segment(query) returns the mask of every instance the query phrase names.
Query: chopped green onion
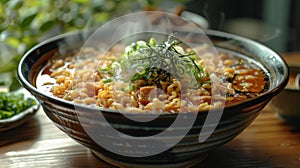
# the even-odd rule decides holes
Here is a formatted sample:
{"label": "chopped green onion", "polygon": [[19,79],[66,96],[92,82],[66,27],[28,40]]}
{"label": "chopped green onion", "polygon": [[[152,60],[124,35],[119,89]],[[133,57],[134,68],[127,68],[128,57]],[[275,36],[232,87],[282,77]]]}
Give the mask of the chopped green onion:
{"label": "chopped green onion", "polygon": [[156,46],[157,44],[157,43],[155,38],[151,38],[149,42],[150,46]]}
{"label": "chopped green onion", "polygon": [[122,90],[120,91],[128,91],[135,90],[135,86],[128,86],[120,89]]}
{"label": "chopped green onion", "polygon": [[20,93],[16,94],[18,93],[13,94],[5,92],[0,92],[0,119],[6,119],[11,117],[25,110],[34,105],[36,105],[37,102],[34,99],[30,98],[25,99],[24,94]]}
{"label": "chopped green onion", "polygon": [[109,83],[113,81],[113,79],[111,78],[107,78],[109,79],[106,79],[102,82],[105,83]]}
{"label": "chopped green onion", "polygon": [[110,75],[114,75],[114,69],[113,71],[112,67],[109,66],[104,68],[99,68],[96,70],[102,73],[102,74],[106,73]]}
{"label": "chopped green onion", "polygon": [[211,84],[211,81],[206,81],[204,82],[202,83],[204,84]]}

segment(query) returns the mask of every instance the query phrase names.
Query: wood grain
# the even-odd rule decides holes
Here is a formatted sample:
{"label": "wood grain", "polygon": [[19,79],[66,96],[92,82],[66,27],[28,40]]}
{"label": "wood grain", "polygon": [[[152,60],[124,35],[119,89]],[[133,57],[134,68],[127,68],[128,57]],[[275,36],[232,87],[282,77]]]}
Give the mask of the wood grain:
{"label": "wood grain", "polygon": [[[274,112],[270,111],[267,106],[251,125],[241,134],[230,142],[223,146],[209,153],[208,157],[196,167],[229,167],[234,168],[251,167],[255,168],[260,167],[266,168],[267,167],[300,167],[300,130],[292,126],[285,123],[276,117]],[[74,141],[58,129],[54,125],[47,117],[41,109],[40,109],[34,118],[23,125],[15,129],[1,133],[0,150],[0,163],[1,167],[75,167],[95,167],[108,168],[113,167],[97,158],[86,148]]]}

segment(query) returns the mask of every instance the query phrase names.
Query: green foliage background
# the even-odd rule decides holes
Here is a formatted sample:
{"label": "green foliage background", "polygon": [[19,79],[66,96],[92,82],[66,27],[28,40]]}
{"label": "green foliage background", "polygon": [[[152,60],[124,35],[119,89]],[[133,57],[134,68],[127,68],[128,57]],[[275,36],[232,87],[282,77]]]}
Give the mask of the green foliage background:
{"label": "green foliage background", "polygon": [[[20,87],[19,83],[16,76],[16,72],[19,60],[21,59],[23,54],[36,44],[46,39],[59,34],[75,30],[98,26],[113,18],[132,11],[142,9],[155,9],[163,0],[0,0],[0,86],[9,86],[10,90],[14,90]],[[182,0],[173,0],[180,4]]]}

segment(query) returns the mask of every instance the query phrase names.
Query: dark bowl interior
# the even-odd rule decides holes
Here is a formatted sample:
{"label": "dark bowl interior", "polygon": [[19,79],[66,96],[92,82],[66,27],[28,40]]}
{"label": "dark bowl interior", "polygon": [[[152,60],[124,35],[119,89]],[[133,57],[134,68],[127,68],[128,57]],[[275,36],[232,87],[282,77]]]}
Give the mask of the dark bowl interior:
{"label": "dark bowl interior", "polygon": [[[26,53],[19,65],[18,70],[18,75],[22,85],[34,95],[40,102],[46,114],[55,124],[59,128],[69,136],[90,149],[99,157],[113,164],[129,166],[144,165],[171,165],[175,166],[192,165],[201,160],[201,156],[205,155],[207,151],[211,150],[229,141],[235,137],[247,127],[256,117],[261,109],[276,95],[283,90],[287,83],[289,72],[286,64],[282,58],[276,53],[267,47],[256,42],[242,37],[217,31],[207,30],[207,35],[217,48],[233,52],[244,55],[254,60],[263,66],[269,74],[270,80],[270,87],[268,91],[260,96],[243,102],[225,107],[222,115],[218,123],[209,123],[205,128],[216,126],[212,134],[203,142],[199,142],[199,135],[204,125],[208,112],[202,112],[197,114],[196,119],[191,128],[180,142],[168,150],[152,156],[142,157],[133,157],[121,155],[111,152],[100,145],[89,135],[88,131],[94,131],[101,130],[98,135],[105,137],[105,132],[109,124],[119,131],[126,134],[139,137],[155,135],[163,131],[171,125],[178,115],[174,114],[164,114],[149,122],[144,123],[132,121],[120,113],[112,110],[102,110],[85,106],[75,106],[70,102],[46,95],[35,87],[35,81],[39,72],[51,57],[53,52],[57,52],[64,53],[69,50],[78,49],[82,46],[85,40],[90,35],[81,31],[61,35],[53,38],[41,43]],[[122,150],[129,152],[131,148],[127,146],[125,142],[120,142],[117,136],[107,140],[111,142],[118,142]],[[188,119],[196,114],[185,113],[180,117]],[[174,132],[184,129],[184,125],[180,125],[174,128]],[[108,122],[100,121],[98,115],[100,112]],[[176,134],[167,136],[161,138],[170,139],[176,138]],[[131,114],[141,118],[151,114]],[[149,150],[156,147],[148,146]],[[161,144],[162,147],[167,144]]]}

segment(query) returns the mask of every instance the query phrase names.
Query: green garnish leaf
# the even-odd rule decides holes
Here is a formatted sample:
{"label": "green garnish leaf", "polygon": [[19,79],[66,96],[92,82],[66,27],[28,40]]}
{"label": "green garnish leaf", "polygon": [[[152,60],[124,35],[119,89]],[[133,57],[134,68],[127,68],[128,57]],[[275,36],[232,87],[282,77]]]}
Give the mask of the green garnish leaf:
{"label": "green garnish leaf", "polygon": [[122,90],[120,91],[131,91],[136,89],[136,87],[134,86],[128,86],[120,89]]}
{"label": "green garnish leaf", "polygon": [[106,74],[105,73],[110,75],[114,75],[114,71],[111,66],[108,66],[104,68],[98,68],[97,71],[101,72],[102,74]]}
{"label": "green garnish leaf", "polygon": [[169,36],[167,41],[158,44],[156,38],[151,38],[147,44],[145,41],[137,41],[126,47],[125,52],[122,57],[120,61],[121,66],[124,71],[136,67],[143,68],[143,71],[137,73],[132,76],[130,80],[132,82],[139,80],[144,80],[149,85],[154,85],[159,86],[161,81],[170,81],[174,78],[180,79],[184,78],[187,73],[193,74],[198,84],[202,78],[206,76],[206,73],[201,65],[198,63],[200,59],[196,56],[196,52],[192,50],[186,53],[181,45],[181,41],[176,40]]}
{"label": "green garnish leaf", "polygon": [[103,83],[106,83],[104,84],[112,82],[114,80],[112,78],[108,78],[108,79],[103,80]]}
{"label": "green garnish leaf", "polygon": [[157,45],[156,39],[155,38],[151,38],[149,42],[149,45],[154,47],[155,46]]}

